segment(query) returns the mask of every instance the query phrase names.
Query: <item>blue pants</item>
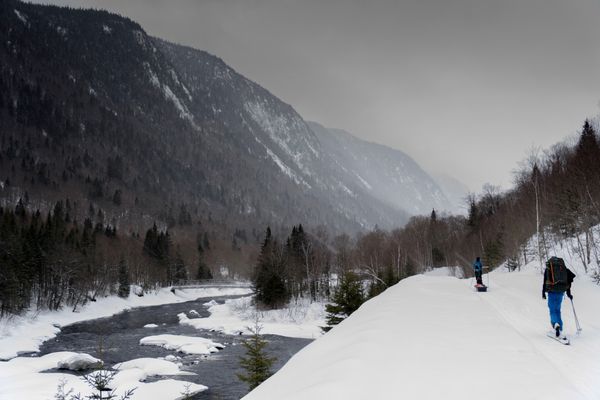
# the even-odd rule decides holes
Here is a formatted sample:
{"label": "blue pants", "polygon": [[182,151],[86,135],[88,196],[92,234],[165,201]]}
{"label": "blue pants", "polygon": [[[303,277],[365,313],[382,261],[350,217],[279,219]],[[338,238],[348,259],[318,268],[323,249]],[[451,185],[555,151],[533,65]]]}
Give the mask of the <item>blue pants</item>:
{"label": "blue pants", "polygon": [[561,317],[561,304],[564,296],[564,292],[548,292],[547,295],[549,311],[550,315],[550,319],[552,327],[557,323],[559,324],[561,332],[563,328],[563,323]]}

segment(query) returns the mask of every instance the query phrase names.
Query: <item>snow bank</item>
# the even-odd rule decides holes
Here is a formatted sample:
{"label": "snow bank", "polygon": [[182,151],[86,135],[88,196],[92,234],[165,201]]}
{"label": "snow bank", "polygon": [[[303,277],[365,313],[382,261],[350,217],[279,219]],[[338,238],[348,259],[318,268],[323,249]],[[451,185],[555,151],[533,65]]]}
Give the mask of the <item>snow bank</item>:
{"label": "snow bank", "polygon": [[[151,345],[163,347],[169,350],[173,350],[188,354],[197,354],[206,355],[217,352],[225,347],[224,345],[217,343],[205,338],[166,334],[162,335],[151,336],[140,339],[140,345]],[[182,313],[181,315],[186,315]]]}
{"label": "snow bank", "polygon": [[542,278],[537,263],[532,263],[518,272],[509,273],[501,270],[490,275],[490,290],[486,294],[473,291],[470,280],[448,277],[419,275],[406,279],[365,304],[350,317],[329,332],[300,351],[277,373],[245,397],[244,400],[284,399],[288,400],[313,399],[375,400],[392,398],[465,400],[472,399],[500,400],[513,399],[600,399],[600,314],[597,309],[600,302],[600,288],[583,274],[576,279],[573,288],[578,316],[583,327],[582,335],[575,336],[575,324],[568,299],[562,306],[566,333],[572,336],[572,346],[565,346],[547,338],[545,334],[550,327],[546,302],[541,298]]}
{"label": "snow bank", "polygon": [[150,399],[171,400],[182,400],[190,396],[208,389],[208,387],[194,383],[171,379],[168,379],[150,383],[146,383],[138,387],[131,400],[146,400]]}
{"label": "snow bank", "polygon": [[[65,382],[65,390],[73,389],[73,394],[80,393],[84,396],[91,394],[91,388],[80,378],[71,374],[55,373],[41,373],[39,372],[57,368],[60,363],[81,355],[77,353],[67,352],[57,352],[38,357],[25,357],[15,358],[6,362],[0,362],[0,399],[13,400],[13,399],[46,400],[53,398],[61,381]],[[138,359],[118,364],[120,370],[111,382],[113,387],[119,395],[132,388],[137,388],[131,400],[145,400],[150,399],[173,400],[182,398],[182,393],[187,392],[193,394],[207,389],[206,386],[183,381],[168,379],[150,383],[143,382],[148,376],[157,375],[189,375],[190,373],[180,371],[176,364],[164,360]]]}
{"label": "snow bank", "polygon": [[88,354],[80,353],[82,354],[76,354],[62,361],[58,362],[58,368],[76,371],[95,369],[101,368],[103,364],[102,360],[95,358]]}
{"label": "snow bank", "polygon": [[149,376],[170,375],[194,375],[194,373],[181,371],[176,363],[170,361],[151,358],[139,358],[114,365],[113,369],[120,370],[127,370],[136,369],[142,371],[145,375],[145,377]]}
{"label": "snow bank", "polygon": [[311,302],[304,300],[293,302],[285,309],[264,311],[256,311],[254,306],[252,296],[243,298],[227,300],[224,304],[208,303],[210,316],[206,318],[198,318],[190,319],[184,314],[178,315],[181,324],[191,326],[197,329],[204,329],[222,332],[228,334],[249,334],[251,328],[255,325],[255,321],[259,321],[261,327],[261,334],[272,334],[290,337],[305,338],[315,338],[322,335],[321,327],[325,325],[325,312],[323,303]]}
{"label": "snow bank", "polygon": [[204,297],[213,297],[231,295],[243,295],[251,293],[251,289],[243,288],[201,288],[177,290],[173,294],[168,287],[140,297],[133,295],[126,299],[115,296],[100,298],[95,302],[89,303],[75,312],[68,308],[58,312],[47,311],[41,312],[33,311],[21,316],[8,319],[0,319],[0,361],[16,357],[19,353],[37,352],[43,342],[56,336],[61,331],[59,327],[86,320],[106,317],[131,308],[189,301]]}

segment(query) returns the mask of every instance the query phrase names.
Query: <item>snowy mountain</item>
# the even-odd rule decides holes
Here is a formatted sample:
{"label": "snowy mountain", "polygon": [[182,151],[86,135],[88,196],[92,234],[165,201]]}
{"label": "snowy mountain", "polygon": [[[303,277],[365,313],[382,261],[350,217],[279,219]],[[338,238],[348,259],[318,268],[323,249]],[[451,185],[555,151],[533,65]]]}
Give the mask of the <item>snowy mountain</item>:
{"label": "snowy mountain", "polygon": [[239,74],[218,58],[203,51],[154,39],[157,46],[171,61],[195,100],[191,107],[195,114],[208,115],[223,124],[231,141],[239,141],[240,149],[254,156],[264,170],[275,170],[297,191],[308,194],[332,207],[332,213],[349,220],[364,229],[375,225],[390,226],[390,221],[397,225],[403,223],[407,217],[406,210],[387,204],[369,193],[352,193],[343,183],[343,171],[338,168],[329,148],[294,109],[260,86]]}
{"label": "snowy mountain", "polygon": [[314,132],[296,111],[263,88],[237,73],[220,59],[205,52],[173,44],[148,36],[138,24],[130,20],[104,11],[80,10],[30,4],[11,0],[0,4],[0,120],[3,128],[0,155],[1,170],[12,172],[3,178],[0,202],[12,205],[27,192],[32,202],[43,208],[68,196],[75,208],[71,215],[82,221],[87,216],[89,203],[101,208],[106,219],[123,228],[142,232],[156,219],[170,226],[201,221],[206,229],[222,233],[271,225],[284,227],[299,222],[311,226],[324,225],[334,232],[351,232],[377,225],[389,228],[403,224],[418,207],[405,210],[396,202],[366,190],[360,176],[351,179]]}
{"label": "snowy mountain", "polygon": [[600,399],[600,363],[597,358],[600,351],[600,315],[596,310],[600,300],[600,290],[585,273],[583,267],[570,253],[567,246],[557,246],[554,253],[564,258],[577,275],[572,289],[578,318],[583,329],[580,335],[576,334],[576,324],[569,299],[563,300],[562,313],[566,333],[571,339],[571,346],[565,346],[547,337],[546,333],[550,328],[547,304],[541,297],[542,278],[538,260],[526,265],[520,271],[510,272],[503,268],[483,277],[490,284],[488,293],[478,293],[473,290],[471,279],[459,279],[452,276],[419,275],[406,279],[370,301],[335,328],[296,354],[283,368],[244,398],[248,400],[284,399],[341,399],[348,400],[408,398],[413,399],[551,399]]}
{"label": "snowy mountain", "polygon": [[430,213],[432,209],[449,210],[451,203],[437,184],[414,160],[401,151],[377,144],[362,140],[343,130],[326,128],[316,122],[310,122],[310,126],[337,168],[339,181],[353,193],[364,192],[395,208],[404,210],[413,215],[426,214]]}

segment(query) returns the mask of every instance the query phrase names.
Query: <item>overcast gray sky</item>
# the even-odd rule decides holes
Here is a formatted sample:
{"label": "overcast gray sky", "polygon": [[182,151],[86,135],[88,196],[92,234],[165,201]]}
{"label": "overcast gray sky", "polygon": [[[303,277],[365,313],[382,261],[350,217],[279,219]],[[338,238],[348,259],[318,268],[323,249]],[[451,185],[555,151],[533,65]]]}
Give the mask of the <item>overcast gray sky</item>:
{"label": "overcast gray sky", "polygon": [[294,107],[304,117],[332,127],[345,129],[360,137],[405,151],[429,171],[450,174],[477,192],[486,181],[509,189],[512,179],[511,173],[533,145],[546,147],[579,131],[584,119],[600,112],[600,0],[187,0],[34,0],[58,4],[108,9],[136,20],[152,35],[208,51],[222,58],[237,71],[257,82]]}

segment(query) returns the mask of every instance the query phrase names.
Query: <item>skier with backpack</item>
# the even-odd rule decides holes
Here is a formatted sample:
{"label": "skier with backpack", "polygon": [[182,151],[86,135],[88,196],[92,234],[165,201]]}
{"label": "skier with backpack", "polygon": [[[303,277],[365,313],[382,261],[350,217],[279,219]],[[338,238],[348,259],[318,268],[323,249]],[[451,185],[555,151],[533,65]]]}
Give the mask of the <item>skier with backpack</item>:
{"label": "skier with backpack", "polygon": [[572,300],[573,296],[571,292],[571,285],[576,275],[567,268],[563,259],[553,255],[546,263],[546,268],[544,272],[544,276],[542,292],[542,298],[547,299],[551,325],[554,331],[553,334],[557,339],[565,344],[569,343],[567,337],[562,334],[563,326],[561,315],[561,306],[565,291],[568,298]]}

